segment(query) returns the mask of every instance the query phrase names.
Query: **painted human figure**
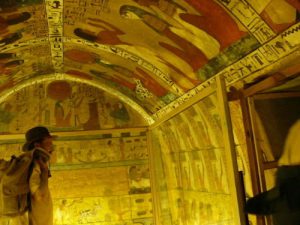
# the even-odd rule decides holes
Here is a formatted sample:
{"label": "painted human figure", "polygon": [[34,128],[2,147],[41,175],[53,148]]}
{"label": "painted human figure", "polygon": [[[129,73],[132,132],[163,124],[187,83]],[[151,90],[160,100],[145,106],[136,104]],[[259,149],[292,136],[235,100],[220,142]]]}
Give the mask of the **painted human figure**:
{"label": "painted human figure", "polygon": [[72,93],[70,97],[70,102],[73,109],[74,115],[74,126],[77,127],[81,125],[80,117],[79,116],[80,112],[80,108],[84,99],[83,95],[82,97],[78,90]]}
{"label": "painted human figure", "polygon": [[157,97],[161,97],[167,94],[168,90],[162,86],[162,85],[143,70],[138,67],[137,66],[135,71],[130,70],[125,67],[108,62],[100,58],[98,55],[87,52],[80,50],[75,49],[65,50],[65,55],[68,59],[84,64],[98,64],[104,67],[108,68],[112,70],[117,73],[110,75],[94,69],[90,70],[91,73],[104,79],[107,79],[127,87],[132,90],[136,90],[137,84],[136,80],[141,81],[142,85],[146,88]]}
{"label": "painted human figure", "polygon": [[87,29],[77,28],[74,30],[74,34],[77,36],[90,41],[100,43],[100,44],[117,45],[124,44],[129,45],[129,43],[124,42],[117,36],[124,35],[125,33],[115,26],[105,21],[98,18],[88,18],[87,24],[88,24],[97,28],[98,29],[102,29],[97,33],[91,30]]}
{"label": "painted human figure", "polygon": [[174,1],[170,0],[133,0],[138,4],[145,7],[151,8],[154,14],[160,15],[166,18],[166,20],[170,21],[172,20],[176,27],[180,29],[172,28],[176,30],[177,34],[183,38],[189,41],[198,48],[201,49],[207,58],[210,59],[216,56],[220,51],[220,45],[217,39],[206,32],[206,31],[190,23],[181,17],[183,15],[190,15],[195,16],[202,17],[202,15],[193,14],[188,12],[188,10],[179,4]]}
{"label": "painted human figure", "polygon": [[[84,28],[76,28],[73,33],[78,37],[87,40],[91,42],[96,42],[100,44],[115,45],[121,45],[130,51],[140,48],[144,49],[149,46],[143,46],[145,45],[131,47],[132,43],[125,42],[119,36],[126,34],[124,32],[115,26],[103,20],[96,18],[88,18],[87,22],[88,26]],[[195,85],[200,83],[195,76],[190,73],[183,72],[174,65],[168,61],[170,57],[160,53],[153,53],[154,56],[159,55],[160,59],[159,60],[163,62],[166,66],[171,67],[175,72],[175,73],[170,74],[171,78],[183,89],[188,90],[194,87]],[[212,49],[210,45],[210,52],[212,52]],[[196,40],[193,36],[192,40]],[[207,46],[210,42],[206,42]],[[188,67],[190,71],[190,67],[188,66]],[[101,29],[99,32],[99,28]],[[149,51],[149,49],[146,50]]]}
{"label": "painted human figure", "polygon": [[144,168],[141,166],[131,166],[128,171],[130,180],[130,189],[129,194],[133,194],[148,193],[151,191],[149,175],[149,170],[148,168]]}
{"label": "painted human figure", "polygon": [[3,37],[0,41],[0,47],[6,45],[13,43],[17,41],[23,37],[23,36],[21,32],[18,32],[14,33],[10,33],[4,36]]}
{"label": "painted human figure", "polygon": [[60,80],[58,81],[54,81],[50,83],[47,87],[47,96],[54,100],[55,101],[54,112],[55,125],[58,127],[70,127],[72,124],[73,112],[72,107],[74,107],[73,102],[74,104],[74,99],[72,95],[72,87],[70,83],[66,81],[62,81]]}
{"label": "painted human figure", "polygon": [[31,18],[31,14],[28,12],[23,12],[21,13],[16,13],[9,16],[5,18],[1,16],[0,17],[0,35],[7,33],[8,33],[8,27],[14,25],[21,23],[25,21],[26,21]]}
{"label": "painted human figure", "polygon": [[31,14],[27,12],[23,12],[21,13],[17,13],[9,16],[5,18],[1,16],[0,17],[0,47],[6,45],[13,43],[17,41],[23,37],[22,32],[22,31],[13,32],[9,32],[9,27],[23,22],[26,21],[31,18]]}
{"label": "painted human figure", "polygon": [[[217,40],[220,44],[220,50],[221,50],[227,47],[231,44],[237,41],[247,33],[240,30],[237,24],[229,14],[218,4],[214,1],[208,0],[201,0],[197,1],[191,0],[187,0],[185,1],[195,8],[202,15],[185,14],[187,13],[180,14],[180,18],[198,28],[202,29]],[[226,29],[223,27],[226,26]]]}
{"label": "painted human figure", "polygon": [[207,179],[206,175],[205,166],[203,162],[204,160],[201,151],[193,151],[192,153],[191,151],[192,161],[192,167],[193,177],[194,183],[196,190],[205,191],[207,191],[207,188],[205,180]]}
{"label": "painted human figure", "polygon": [[179,48],[164,42],[160,41],[159,45],[172,53],[176,55],[190,65],[193,70],[196,71],[200,68],[207,63],[208,59],[203,53],[203,52],[190,42],[180,36],[176,33],[178,28],[175,28],[169,23],[153,14],[135,6],[126,5],[121,6],[119,11],[121,16],[127,19],[133,19],[140,20],[153,30],[159,34],[166,37],[175,44],[180,47]]}
{"label": "painted human figure", "polygon": [[15,114],[13,109],[13,105],[7,102],[2,102],[0,105],[0,132],[2,132],[4,133],[9,131],[10,124],[13,120],[15,118]]}
{"label": "painted human figure", "polygon": [[0,56],[0,75],[3,74],[7,75],[11,75],[13,73],[14,69],[15,68],[19,67],[19,66],[24,64],[24,60],[20,59],[18,59],[15,53],[1,53]]}
{"label": "painted human figure", "polygon": [[2,74],[11,75],[13,73],[14,69],[15,68],[23,64],[24,62],[24,60],[15,60],[5,63],[0,63],[0,75]]}
{"label": "painted human figure", "polygon": [[116,119],[119,123],[120,125],[122,124],[126,124],[130,119],[129,114],[126,107],[125,106],[122,102],[118,102],[114,104],[113,107],[112,111],[110,112],[110,116],[111,116]]}
{"label": "painted human figure", "polygon": [[[113,75],[115,78],[115,82],[120,83],[117,81],[122,81],[124,85],[131,89],[136,89],[137,84],[136,80],[139,80],[143,83],[141,84],[147,88],[147,89],[158,97],[162,97],[168,93],[168,90],[167,90],[149,75],[143,70],[138,67],[136,67],[136,71],[132,71],[122,66],[116,65],[117,64],[104,63],[100,58],[97,63],[100,64],[106,67],[111,69],[117,73]],[[103,77],[107,77],[109,75],[107,75]]]}

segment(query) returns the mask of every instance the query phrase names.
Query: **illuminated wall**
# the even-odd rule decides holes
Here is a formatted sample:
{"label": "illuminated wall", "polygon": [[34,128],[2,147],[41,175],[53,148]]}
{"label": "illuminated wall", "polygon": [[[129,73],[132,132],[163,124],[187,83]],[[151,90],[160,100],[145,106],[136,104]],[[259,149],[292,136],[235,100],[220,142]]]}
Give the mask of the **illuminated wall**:
{"label": "illuminated wall", "polygon": [[220,117],[217,106],[216,97],[212,95],[165,122],[152,131],[152,150],[155,158],[156,182],[155,188],[159,197],[158,211],[162,214],[160,224],[185,225],[212,224],[233,224],[232,197],[229,188],[230,183],[227,178],[227,169],[225,153],[222,134]]}
{"label": "illuminated wall", "polygon": [[[166,225],[233,224],[232,197],[229,187],[230,183],[227,178],[227,164],[223,142],[220,118],[216,96],[212,95],[205,98],[191,107],[165,122],[150,132],[151,146],[147,146],[146,129],[142,128],[138,131],[129,128],[139,125],[144,120],[128,106],[124,104],[119,104],[118,100],[90,86],[73,82],[60,81],[33,85],[20,91],[1,104],[2,122],[1,130],[2,134],[24,133],[29,127],[41,124],[47,126],[53,131],[67,131],[70,135],[61,136],[54,142],[56,151],[52,154],[50,187],[54,203],[55,225],[63,224],[128,225],[140,224],[147,225],[154,224],[155,216],[159,219],[157,225]],[[229,105],[233,116],[233,125],[240,169],[248,175],[248,162],[245,155],[245,139],[241,132],[241,115],[239,103],[234,102]],[[0,152],[1,158],[9,159],[12,154],[20,154],[23,141],[23,137],[10,141],[0,140]],[[97,122],[99,130],[90,131],[87,135],[85,131],[94,127],[84,126],[89,121]],[[105,133],[105,128],[121,128],[124,130],[109,131]],[[96,105],[92,111],[97,113],[91,113],[90,102]],[[58,91],[61,86],[66,87],[62,93]],[[20,119],[28,117],[28,121]],[[152,156],[152,164],[148,163]],[[152,171],[154,176],[150,179]]]}
{"label": "illuminated wall", "polygon": [[229,102],[229,106],[230,112],[233,131],[235,147],[238,167],[238,170],[243,172],[243,176],[246,194],[248,197],[253,195],[252,185],[250,173],[250,168],[248,155],[247,148],[245,130],[242,112],[240,101],[236,100],[237,101],[233,101]]}
{"label": "illuminated wall", "polygon": [[143,221],[143,224],[152,224],[153,220],[152,201],[149,173],[148,155],[146,143],[146,138],[144,133],[131,133],[125,137],[116,137],[100,139],[84,140],[80,140],[80,137],[73,141],[58,141],[56,147],[57,151],[53,163],[53,175],[50,186],[54,200],[55,212],[55,224],[68,224],[72,225],[79,224],[122,224],[126,222],[128,224],[139,224],[138,221]]}
{"label": "illuminated wall", "polygon": [[[148,159],[147,140],[144,132],[126,132],[128,133],[111,134],[108,139],[108,134],[89,135],[85,135],[60,138],[55,142],[55,149],[51,163],[51,176],[49,184],[54,204],[54,225],[65,224],[73,225],[80,224],[93,224],[97,225],[110,224],[143,224],[148,225],[153,224],[153,209]],[[16,144],[6,144],[2,143],[0,146],[0,155],[8,160],[12,154],[18,155],[23,142],[15,140]]]}
{"label": "illuminated wall", "polygon": [[58,139],[54,141],[55,149],[51,161],[51,176],[49,184],[54,204],[54,225],[65,224],[73,225],[80,224],[108,225],[127,224],[143,224],[148,225],[153,224],[153,207],[150,180],[146,132],[145,128],[127,129],[131,127],[145,126],[146,122],[140,115],[126,104],[94,87],[74,82],[62,81],[52,81],[54,82],[39,83],[22,89],[11,96],[4,102],[0,103],[0,133],[7,135],[14,134],[14,138],[9,140],[1,137],[0,142],[0,157],[9,160],[11,155],[20,155],[26,130],[34,126],[41,125],[47,126],[53,132],[64,132],[64,135],[59,135]]}

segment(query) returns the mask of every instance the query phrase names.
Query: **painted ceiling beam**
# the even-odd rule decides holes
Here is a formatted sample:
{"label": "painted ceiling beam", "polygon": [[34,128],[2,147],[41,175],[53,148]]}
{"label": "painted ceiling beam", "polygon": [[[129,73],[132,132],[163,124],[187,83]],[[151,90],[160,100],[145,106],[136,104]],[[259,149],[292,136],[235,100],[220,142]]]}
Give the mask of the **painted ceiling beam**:
{"label": "painted ceiling beam", "polygon": [[45,2],[46,6],[46,10],[48,25],[49,33],[49,37],[52,59],[52,63],[54,68],[56,72],[63,72],[63,1],[51,0],[46,0]]}
{"label": "painted ceiling beam", "polygon": [[[282,61],[287,57],[296,58],[300,53],[300,22],[299,22],[260,47],[246,56],[218,73],[213,77],[205,81],[201,84],[196,87],[183,95],[162,109],[153,114],[153,118],[158,119],[169,113],[178,107],[182,104],[186,102],[191,98],[196,95],[204,89],[209,87],[215,84],[215,77],[219,76],[221,75],[225,77],[226,86],[233,86],[239,81],[245,80],[247,77],[251,76],[251,80],[266,74],[271,71],[275,68],[278,70],[285,65]],[[286,63],[292,59],[288,59]]]}

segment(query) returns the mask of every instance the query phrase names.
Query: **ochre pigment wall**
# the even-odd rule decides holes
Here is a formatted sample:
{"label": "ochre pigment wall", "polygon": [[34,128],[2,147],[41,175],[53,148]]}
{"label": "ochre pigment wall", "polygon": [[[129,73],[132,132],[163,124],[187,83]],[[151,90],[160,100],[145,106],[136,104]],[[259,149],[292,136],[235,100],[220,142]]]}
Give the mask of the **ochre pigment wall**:
{"label": "ochre pigment wall", "polygon": [[55,205],[55,224],[117,224],[139,224],[138,221],[142,221],[143,224],[152,224],[153,220],[152,199],[150,184],[148,157],[145,134],[138,134],[131,133],[132,137],[117,137],[108,139],[90,140],[62,141],[57,141],[57,153],[53,163],[53,176],[50,187],[52,191]]}
{"label": "ochre pigment wall", "polygon": [[[111,138],[104,138],[108,134],[102,135],[76,136],[60,138],[54,142],[55,148],[51,163],[51,172],[52,176],[49,181],[49,184],[53,199],[54,205],[54,225],[65,224],[71,225],[82,224],[108,225],[127,224],[143,224],[148,225],[153,224],[153,210],[149,168],[147,142],[145,132],[128,132],[126,133],[112,134]],[[19,155],[22,142],[15,139],[15,143],[5,144],[3,140],[0,149],[1,158],[9,159],[12,154]]]}
{"label": "ochre pigment wall", "polygon": [[232,195],[229,188],[230,182],[227,178],[227,165],[224,148],[220,117],[217,107],[216,96],[209,96],[162,124],[151,132],[152,146],[152,150],[154,155],[155,173],[155,189],[159,198],[158,210],[161,215],[159,224],[182,225],[217,224],[234,224],[232,208]]}
{"label": "ochre pigment wall", "polygon": [[[51,165],[52,177],[49,182],[54,202],[55,225],[63,224],[128,225],[140,224],[149,225],[154,223],[155,213],[157,208],[158,225],[166,225],[233,224],[232,199],[227,178],[227,167],[220,121],[220,117],[217,107],[217,101],[214,95],[208,97],[176,116],[162,124],[150,132],[151,147],[148,151],[146,130],[135,131],[126,127],[136,127],[146,122],[131,109],[116,99],[92,87],[72,82],[61,81],[34,85],[18,92],[1,104],[1,133],[6,134],[25,133],[28,128],[40,124],[49,127],[51,131],[74,131],[55,140],[55,150],[52,157]],[[236,147],[241,150],[238,156],[239,165],[242,169],[249,164],[245,160],[245,141],[241,131],[241,116],[239,104],[235,103],[230,105],[233,118]],[[23,138],[11,140],[0,140],[0,157],[9,159],[12,154],[20,154]],[[85,134],[84,130],[90,130],[94,127],[84,126],[89,120],[98,121],[98,130]],[[70,87],[66,94],[56,92],[58,87]],[[124,131],[112,131],[104,132],[104,128],[123,128]],[[90,103],[95,104],[94,110],[98,113],[91,113]],[[150,155],[149,150],[151,151],[153,169],[149,164]],[[154,176],[150,180],[150,171],[154,171]]]}
{"label": "ochre pigment wall", "polygon": [[28,128],[39,125],[47,126],[53,132],[62,132],[54,142],[54,150],[51,161],[51,171],[52,175],[49,182],[54,204],[54,225],[63,224],[67,225],[88,224],[101,225],[138,224],[153,225],[153,208],[150,179],[146,132],[144,128],[128,129],[134,127],[145,126],[146,122],[140,115],[124,103],[94,87],[74,82],[62,81],[54,81],[34,84],[19,91],[8,97],[4,102],[0,103],[0,131],[2,135],[0,141],[0,157],[9,160],[11,155],[20,155],[24,139],[24,134]]}

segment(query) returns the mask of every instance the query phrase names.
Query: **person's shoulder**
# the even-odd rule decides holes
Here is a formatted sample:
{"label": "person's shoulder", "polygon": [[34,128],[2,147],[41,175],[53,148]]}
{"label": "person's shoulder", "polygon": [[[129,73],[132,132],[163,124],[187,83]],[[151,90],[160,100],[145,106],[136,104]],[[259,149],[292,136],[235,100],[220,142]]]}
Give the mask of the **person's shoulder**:
{"label": "person's shoulder", "polygon": [[300,119],[298,119],[293,126],[300,126]]}
{"label": "person's shoulder", "polygon": [[290,132],[294,132],[292,133],[296,132],[300,134],[300,119],[299,119],[291,126],[290,131]]}

